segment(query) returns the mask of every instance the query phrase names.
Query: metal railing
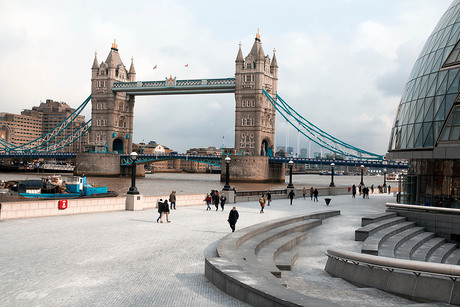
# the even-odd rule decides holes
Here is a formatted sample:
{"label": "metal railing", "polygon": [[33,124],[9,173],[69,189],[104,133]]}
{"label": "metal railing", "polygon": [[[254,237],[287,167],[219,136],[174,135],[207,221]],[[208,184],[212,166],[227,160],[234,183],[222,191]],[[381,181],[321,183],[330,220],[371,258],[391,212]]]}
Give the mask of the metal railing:
{"label": "metal railing", "polygon": [[455,281],[460,277],[460,265],[452,265],[439,263],[435,263],[411,260],[400,259],[376,256],[341,250],[333,248],[329,248],[326,253],[327,256],[341,261],[348,262],[358,265],[364,265],[370,267],[371,269],[375,267],[384,269],[392,272],[395,270],[410,272],[418,276],[421,274],[430,274],[449,278]]}
{"label": "metal railing", "polygon": [[[265,195],[267,194],[267,190],[264,190],[260,191],[244,191],[236,192],[236,196],[258,196]],[[285,190],[270,190],[271,195],[287,195],[287,190],[283,189]]]}

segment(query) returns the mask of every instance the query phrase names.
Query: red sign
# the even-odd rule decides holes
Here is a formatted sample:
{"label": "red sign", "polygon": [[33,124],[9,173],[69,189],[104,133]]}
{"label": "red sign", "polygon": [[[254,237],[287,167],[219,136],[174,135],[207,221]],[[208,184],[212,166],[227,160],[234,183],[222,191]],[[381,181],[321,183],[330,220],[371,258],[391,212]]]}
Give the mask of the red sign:
{"label": "red sign", "polygon": [[58,205],[58,209],[62,210],[67,209],[68,205],[68,200],[64,199],[66,200],[59,200]]}

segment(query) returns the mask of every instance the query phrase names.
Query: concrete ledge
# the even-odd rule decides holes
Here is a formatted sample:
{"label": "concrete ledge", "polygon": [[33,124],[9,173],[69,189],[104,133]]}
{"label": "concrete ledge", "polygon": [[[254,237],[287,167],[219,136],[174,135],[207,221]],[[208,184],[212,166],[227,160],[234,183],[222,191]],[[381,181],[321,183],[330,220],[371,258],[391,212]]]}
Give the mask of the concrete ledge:
{"label": "concrete ledge", "polygon": [[374,256],[334,249],[328,249],[328,258],[325,269],[331,276],[342,278],[354,284],[365,287],[373,287],[391,293],[406,297],[412,300],[422,302],[441,302],[458,305],[460,304],[460,282],[457,277],[460,277],[460,267],[455,265],[439,264]]}
{"label": "concrete ledge", "polygon": [[363,243],[361,252],[364,253],[374,255],[378,255],[380,246],[384,240],[396,234],[415,226],[415,222],[403,222],[401,223],[395,224],[387,227],[374,233],[366,239]]}
{"label": "concrete ledge", "polygon": [[355,231],[355,241],[363,241],[367,239],[372,234],[385,228],[398,223],[404,222],[407,219],[404,217],[395,217],[391,218],[385,219],[384,220],[370,224],[367,225],[356,230]]}
{"label": "concrete ledge", "polygon": [[[261,240],[272,240],[263,235],[271,231],[271,236],[276,237],[276,228],[282,232],[290,228],[290,224],[316,219],[320,220],[340,214],[339,210],[328,210],[307,215],[296,216],[288,219],[284,218],[262,223],[245,228],[228,235],[219,241],[217,249],[218,258],[206,258],[205,263],[205,275],[213,284],[226,293],[242,301],[255,306],[337,306],[331,302],[309,297],[288,289],[283,286],[279,279],[269,272],[272,268],[271,264],[267,266],[258,262],[255,255],[255,250],[262,247]],[[291,248],[297,239],[293,237],[292,241],[285,242],[286,246],[279,246],[280,250]],[[293,227],[307,227],[300,224]],[[247,251],[252,249],[252,255]],[[319,222],[309,224],[314,225]]]}
{"label": "concrete ledge", "polygon": [[362,218],[361,222],[361,226],[363,227],[372,223],[374,223],[390,218],[398,216],[396,212],[385,212],[387,213],[383,213],[365,217]]}

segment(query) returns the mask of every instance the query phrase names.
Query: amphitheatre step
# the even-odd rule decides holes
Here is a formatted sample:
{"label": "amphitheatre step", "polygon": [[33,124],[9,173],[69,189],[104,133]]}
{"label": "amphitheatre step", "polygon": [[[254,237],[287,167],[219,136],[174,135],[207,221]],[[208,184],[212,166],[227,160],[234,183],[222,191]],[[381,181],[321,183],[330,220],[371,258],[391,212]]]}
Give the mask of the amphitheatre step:
{"label": "amphitheatre step", "polygon": [[379,246],[389,237],[393,235],[397,234],[410,228],[415,226],[415,222],[403,222],[392,225],[390,225],[376,232],[371,235],[363,242],[361,252],[367,254],[375,255],[379,255]]}
{"label": "amphitheatre step", "polygon": [[[269,272],[276,277],[281,278],[281,273],[275,264],[273,256],[277,249],[289,241],[293,240],[307,230],[322,224],[322,220],[318,219],[309,219],[277,227],[267,230],[252,237],[241,244],[237,249],[247,264],[264,271]],[[259,251],[265,248],[266,247],[266,253],[271,253],[269,262],[265,253],[263,258],[258,258]]]}
{"label": "amphitheatre step", "polygon": [[378,255],[386,257],[395,258],[395,253],[397,248],[402,244],[411,238],[423,232],[424,232],[424,227],[412,227],[408,229],[401,232],[397,234],[393,235],[382,242],[378,250]]}
{"label": "amphitheatre step", "polygon": [[378,222],[389,218],[396,217],[399,215],[395,212],[384,212],[386,213],[382,213],[364,217],[362,218],[361,225],[363,227],[368,225],[369,224]]}
{"label": "amphitheatre step", "polygon": [[294,253],[290,251],[286,252],[283,252],[278,255],[275,260],[275,264],[278,268],[279,270],[284,271],[291,271],[291,270],[298,258],[298,252]]}
{"label": "amphitheatre step", "polygon": [[443,263],[444,263],[445,259],[457,248],[457,245],[452,243],[444,243],[434,250],[433,251],[430,256],[427,260],[428,262]]}
{"label": "amphitheatre step", "polygon": [[413,237],[402,244],[396,249],[395,254],[395,258],[404,259],[411,259],[411,256],[413,252],[417,249],[417,247],[421,245],[427,241],[435,237],[435,234],[430,232],[423,232]]}
{"label": "amphitheatre step", "polygon": [[433,251],[445,242],[445,239],[440,237],[434,237],[421,245],[414,251],[411,257],[412,260],[423,261],[427,261]]}
{"label": "amphitheatre step", "polygon": [[[279,268],[276,264],[276,260],[279,254],[284,252],[288,252],[307,237],[307,232],[295,232],[284,236],[274,241],[260,249],[256,254],[257,258],[261,265],[266,265],[267,267],[275,264],[277,270],[284,270]],[[289,265],[289,269],[283,269],[285,270],[289,270],[292,262],[293,255],[291,254],[290,259],[287,255],[287,264]],[[283,267],[284,268],[288,267],[285,264]]]}
{"label": "amphitheatre step", "polygon": [[458,248],[457,248],[446,258],[444,263],[449,264],[457,265],[460,264],[460,249]]}
{"label": "amphitheatre step", "polygon": [[356,230],[355,231],[355,241],[362,241],[366,240],[369,236],[378,231],[384,228],[388,227],[392,225],[406,221],[406,217],[395,217],[391,218],[385,219],[384,220],[369,224]]}

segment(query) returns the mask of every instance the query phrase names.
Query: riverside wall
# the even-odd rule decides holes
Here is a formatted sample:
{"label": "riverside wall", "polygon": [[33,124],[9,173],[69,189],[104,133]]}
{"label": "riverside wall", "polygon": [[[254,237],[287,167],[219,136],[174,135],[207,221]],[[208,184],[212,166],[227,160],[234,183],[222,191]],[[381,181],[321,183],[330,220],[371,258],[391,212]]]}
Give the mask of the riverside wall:
{"label": "riverside wall", "polygon": [[[96,198],[68,199],[68,204],[66,209],[59,209],[58,204],[60,200],[44,200],[17,202],[5,202],[1,203],[0,212],[0,220],[52,216],[79,214],[118,211],[122,211],[126,210],[126,196],[120,196],[118,197]],[[176,207],[199,205],[204,205],[205,194],[189,194],[187,195],[176,195]],[[156,196],[143,196],[143,209],[151,209],[155,208],[159,199],[168,199],[170,195],[160,195]]]}

